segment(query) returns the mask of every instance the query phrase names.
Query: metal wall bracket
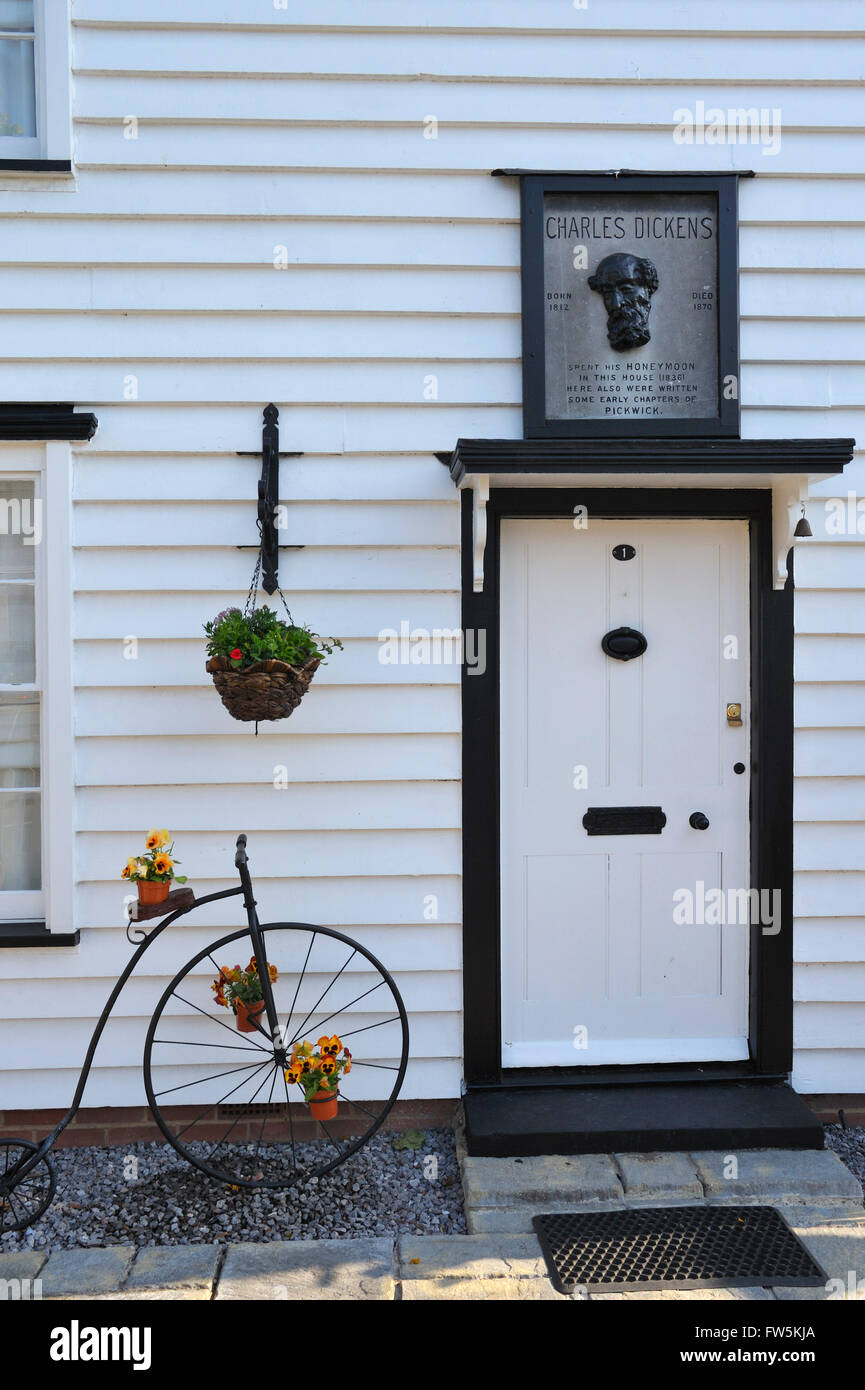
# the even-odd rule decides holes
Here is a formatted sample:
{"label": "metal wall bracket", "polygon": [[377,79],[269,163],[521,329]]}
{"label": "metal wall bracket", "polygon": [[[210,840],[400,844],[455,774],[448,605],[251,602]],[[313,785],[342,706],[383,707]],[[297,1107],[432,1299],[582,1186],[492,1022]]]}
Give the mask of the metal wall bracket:
{"label": "metal wall bracket", "polygon": [[[278,408],[271,402],[263,411],[262,452],[239,451],[239,456],[262,458],[261,476],[258,485],[258,500],[257,515],[260,537],[260,547],[238,546],[239,549],[260,548],[262,556],[262,586],[266,593],[273,594],[279,586],[278,575],[279,549],[302,549],[302,545],[280,545],[278,541],[279,475],[280,452],[279,443]],[[288,452],[283,457],[302,457],[302,452]]]}

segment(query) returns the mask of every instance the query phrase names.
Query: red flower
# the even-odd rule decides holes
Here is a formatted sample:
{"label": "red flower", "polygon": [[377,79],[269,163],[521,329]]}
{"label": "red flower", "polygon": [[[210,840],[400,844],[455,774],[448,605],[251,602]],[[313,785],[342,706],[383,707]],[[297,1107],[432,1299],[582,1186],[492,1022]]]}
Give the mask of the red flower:
{"label": "red flower", "polygon": [[231,651],[230,655],[230,659],[234,660],[238,660],[242,659],[242,651],[238,648],[236,648]]}

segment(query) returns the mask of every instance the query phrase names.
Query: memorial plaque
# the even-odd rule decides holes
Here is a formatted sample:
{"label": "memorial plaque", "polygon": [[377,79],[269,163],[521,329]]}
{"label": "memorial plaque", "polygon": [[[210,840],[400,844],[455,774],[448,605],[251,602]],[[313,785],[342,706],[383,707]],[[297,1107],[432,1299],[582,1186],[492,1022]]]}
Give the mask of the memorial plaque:
{"label": "memorial plaque", "polygon": [[524,193],[524,348],[526,436],[738,433],[738,396],[735,196],[721,198],[722,175],[714,180],[668,176],[635,180],[601,176],[544,181],[533,177]]}

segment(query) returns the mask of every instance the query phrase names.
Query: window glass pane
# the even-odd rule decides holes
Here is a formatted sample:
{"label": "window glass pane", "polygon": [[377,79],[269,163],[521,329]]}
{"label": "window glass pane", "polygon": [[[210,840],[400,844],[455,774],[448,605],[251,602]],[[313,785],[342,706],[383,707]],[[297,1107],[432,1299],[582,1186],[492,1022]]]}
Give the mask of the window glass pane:
{"label": "window glass pane", "polygon": [[0,684],[35,684],[34,591],[33,585],[0,584]]}
{"label": "window glass pane", "polygon": [[38,792],[13,793],[0,791],[0,891],[33,891],[41,888],[41,845],[40,796]]}
{"label": "window glass pane", "polygon": [[11,30],[17,32],[34,32],[34,0],[0,0],[0,30]]}
{"label": "window glass pane", "polygon": [[40,786],[40,707],[38,694],[16,694],[0,693],[0,789]]}
{"label": "window glass pane", "polygon": [[35,571],[34,540],[38,540],[42,528],[37,524],[40,520],[34,499],[34,484],[31,480],[5,479],[0,474],[0,581],[12,579],[33,579]]}
{"label": "window glass pane", "polygon": [[18,136],[32,138],[36,136],[35,46],[33,41],[2,38],[0,42],[0,136]]}

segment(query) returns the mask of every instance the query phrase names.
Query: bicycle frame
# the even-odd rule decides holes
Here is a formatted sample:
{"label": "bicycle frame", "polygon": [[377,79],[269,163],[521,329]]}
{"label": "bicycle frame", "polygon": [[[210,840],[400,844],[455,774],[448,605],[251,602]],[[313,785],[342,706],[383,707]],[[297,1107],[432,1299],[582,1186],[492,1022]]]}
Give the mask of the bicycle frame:
{"label": "bicycle frame", "polygon": [[[54,1128],[39,1145],[37,1150],[11,1167],[6,1176],[22,1178],[48,1154],[59,1136],[69,1125],[78,1113],[97,1047],[112,1010],[123,988],[147,949],[177,919],[202,905],[235,896],[243,895],[256,961],[264,961],[264,950],[246,852],[247,836],[240,835],[236,843],[235,867],[240,871],[240,886],[203,896],[190,905],[172,912],[151,931],[145,934],[137,949],[115,984],[93,1031],[70,1108]],[[269,1034],[254,1019],[255,1027],[279,1048],[281,1040],[271,984],[266,967],[261,980],[268,1022]]]}
{"label": "bicycle frame", "polygon": [[237,839],[235,866],[239,872],[243,896],[261,984],[269,1030],[268,1034],[256,1019],[249,1019],[250,1023],[273,1043],[279,1061],[285,1062],[284,1049],[266,960],[265,949],[261,935],[246,852],[247,837],[242,834]]}

